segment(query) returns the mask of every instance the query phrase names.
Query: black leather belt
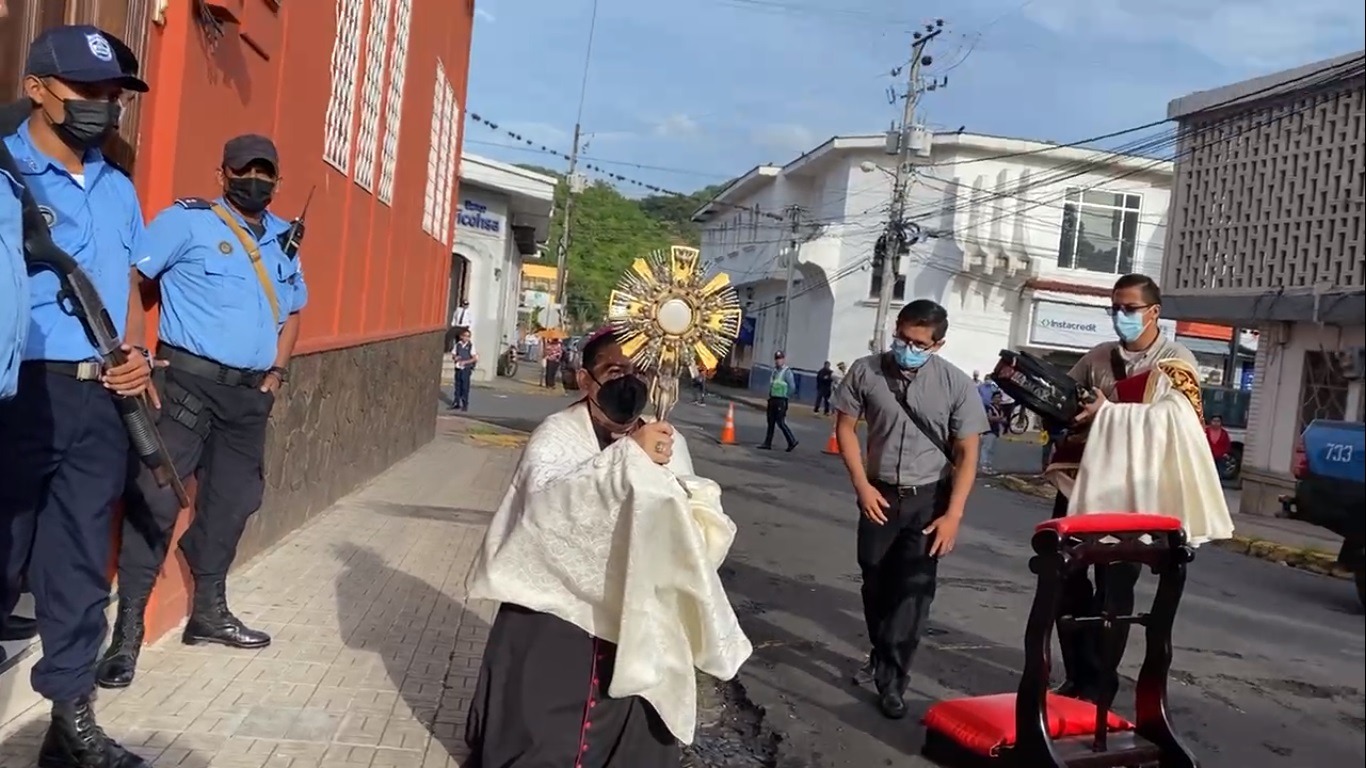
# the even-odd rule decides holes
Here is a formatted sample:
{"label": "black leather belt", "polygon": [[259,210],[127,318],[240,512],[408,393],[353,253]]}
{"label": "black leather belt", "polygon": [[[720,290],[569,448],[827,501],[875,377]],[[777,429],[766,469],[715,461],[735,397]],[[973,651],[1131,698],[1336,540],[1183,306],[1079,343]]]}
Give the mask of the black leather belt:
{"label": "black leather belt", "polygon": [[173,346],[163,344],[158,346],[157,357],[167,362],[169,368],[231,387],[259,387],[267,372],[228,366]]}
{"label": "black leather belt", "polygon": [[948,481],[943,480],[925,484],[904,486],[885,482],[880,480],[872,480],[873,484],[881,490],[893,493],[899,497],[915,496],[926,493],[932,493]]}
{"label": "black leather belt", "polygon": [[102,363],[92,361],[72,362],[54,361],[25,361],[21,367],[42,370],[46,372],[73,378],[79,381],[98,381],[103,371]]}

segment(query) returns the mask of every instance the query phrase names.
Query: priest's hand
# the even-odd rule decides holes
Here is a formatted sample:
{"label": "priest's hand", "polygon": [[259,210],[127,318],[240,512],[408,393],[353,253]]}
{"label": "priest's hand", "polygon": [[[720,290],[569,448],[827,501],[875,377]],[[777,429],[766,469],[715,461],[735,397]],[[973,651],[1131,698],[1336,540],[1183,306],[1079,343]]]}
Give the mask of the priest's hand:
{"label": "priest's hand", "polygon": [[632,433],[631,437],[654,462],[660,465],[666,465],[671,461],[673,453],[674,437],[675,429],[668,423],[661,420],[644,424]]}
{"label": "priest's hand", "polygon": [[1107,401],[1103,391],[1098,388],[1093,388],[1092,392],[1094,396],[1093,400],[1083,406],[1074,419],[1074,423],[1079,425],[1090,423],[1098,411]]}

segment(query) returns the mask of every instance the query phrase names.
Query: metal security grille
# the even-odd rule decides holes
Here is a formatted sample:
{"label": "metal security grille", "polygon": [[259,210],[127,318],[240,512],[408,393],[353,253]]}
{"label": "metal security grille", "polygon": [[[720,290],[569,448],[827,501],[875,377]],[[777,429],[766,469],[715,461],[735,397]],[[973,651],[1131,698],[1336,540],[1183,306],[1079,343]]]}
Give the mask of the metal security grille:
{"label": "metal security grille", "polygon": [[411,20],[412,0],[398,0],[394,16],[394,39],[388,92],[384,107],[384,131],[380,162],[379,183],[377,197],[383,203],[392,204],[397,162]]}
{"label": "metal security grille", "polygon": [[1343,420],[1346,414],[1348,395],[1348,382],[1336,364],[1331,353],[1317,350],[1306,351],[1302,376],[1300,416],[1297,434],[1314,419]]}
{"label": "metal security grille", "polygon": [[455,185],[455,180],[458,164],[457,148],[461,126],[461,111],[452,85],[447,81],[447,94],[444,105],[443,122],[447,130],[447,135],[444,141],[441,168],[440,185],[438,189],[438,238],[448,245],[452,245],[454,228],[452,221]]}
{"label": "metal security grille", "polygon": [[436,238],[444,240],[444,235],[438,232],[437,227],[439,208],[439,185],[443,163],[442,148],[444,144],[446,129],[444,118],[447,112],[445,102],[449,88],[448,82],[443,63],[438,59],[434,83],[431,137],[427,167],[427,177],[424,194],[424,204],[423,227],[424,231]]}
{"label": "metal security grille", "polygon": [[325,120],[324,160],[349,176],[354,134],[354,118],[365,0],[337,0],[337,24],[331,63],[331,92]]}
{"label": "metal security grille", "polygon": [[1163,286],[1166,290],[1241,290],[1250,293],[1280,289],[1331,287],[1338,290],[1366,287],[1366,266],[1362,244],[1366,203],[1366,171],[1363,154],[1366,143],[1366,108],[1361,77],[1331,85],[1287,94],[1259,109],[1234,117],[1219,113],[1201,113],[1180,123],[1184,134],[1173,193]]}
{"label": "metal security grille", "polygon": [[384,89],[385,65],[387,61],[389,20],[394,0],[373,0],[366,46],[364,81],[362,90],[361,113],[354,178],[357,184],[368,191],[373,191],[376,161],[378,150],[378,133]]}

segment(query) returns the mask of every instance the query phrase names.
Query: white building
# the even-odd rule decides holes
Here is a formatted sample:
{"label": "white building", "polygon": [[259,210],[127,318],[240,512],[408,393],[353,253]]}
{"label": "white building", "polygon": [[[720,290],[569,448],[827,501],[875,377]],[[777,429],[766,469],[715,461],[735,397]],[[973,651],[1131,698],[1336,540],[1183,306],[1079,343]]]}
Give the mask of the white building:
{"label": "white building", "polygon": [[[1066,366],[1095,344],[1114,338],[1108,314],[1110,288],[1118,275],[1131,272],[1159,274],[1171,175],[1170,162],[983,135],[951,133],[914,136],[922,148],[915,157],[906,218],[939,235],[919,242],[897,264],[899,272],[888,322],[876,332],[878,349],[887,347],[896,311],[914,298],[939,301],[949,312],[950,330],[942,356],[967,371],[990,371],[1003,348],[1035,350]],[[787,164],[758,166],[734,182],[693,216],[703,224],[702,258],[736,282],[746,311],[749,345],[740,347],[733,363],[760,373],[750,381],[759,383],[775,350],[785,346],[791,366],[814,371],[825,361],[850,361],[867,354],[874,336],[878,283],[869,263],[890,214],[895,157],[887,154],[884,135],[836,137]],[[789,257],[795,255],[790,313],[785,301]]]}
{"label": "white building", "polygon": [[1356,53],[1178,99],[1169,104],[1168,117],[1178,120],[1184,141],[1179,151],[1164,271],[1164,312],[1180,319],[1259,328],[1242,474],[1241,511],[1269,515],[1279,511],[1278,495],[1293,491],[1291,468],[1294,442],[1312,419],[1364,420],[1363,348],[1366,344],[1366,263],[1362,242],[1366,196],[1363,191],[1361,149],[1366,142],[1366,51]]}
{"label": "white building", "polygon": [[538,245],[548,237],[556,179],[476,155],[462,154],[448,317],[452,316],[462,300],[468,300],[472,316],[472,336],[483,360],[474,373],[475,381],[489,381],[496,375],[495,357],[516,337],[523,257],[536,257]]}

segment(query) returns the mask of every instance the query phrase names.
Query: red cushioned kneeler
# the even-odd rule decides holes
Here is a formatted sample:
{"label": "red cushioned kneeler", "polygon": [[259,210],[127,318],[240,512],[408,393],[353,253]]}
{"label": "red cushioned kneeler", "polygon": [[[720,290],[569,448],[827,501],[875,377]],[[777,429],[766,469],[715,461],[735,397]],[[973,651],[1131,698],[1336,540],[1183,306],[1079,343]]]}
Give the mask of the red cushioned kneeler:
{"label": "red cushioned kneeler", "polygon": [[[1163,768],[1199,768],[1191,752],[1179,741],[1167,717],[1166,682],[1171,660],[1171,630],[1184,582],[1185,568],[1193,555],[1178,519],[1161,515],[1116,513],[1065,517],[1036,525],[1030,569],[1038,575],[1038,587],[1025,634],[1026,663],[1018,692],[938,702],[922,718],[927,731],[925,754],[945,765],[1009,765],[1015,768],[1116,768],[1149,764]],[[1098,705],[1049,693],[1050,647],[1055,621],[1073,621],[1056,615],[1063,578],[1074,569],[1116,562],[1138,562],[1153,568],[1161,578],[1151,612],[1134,617],[1105,617],[1113,622],[1141,624],[1147,631],[1147,653],[1137,685],[1135,722],[1131,722],[1109,710],[1114,692]],[[1099,712],[1104,711],[1104,738],[1096,738]],[[1119,682],[1111,677],[1112,692]]]}

